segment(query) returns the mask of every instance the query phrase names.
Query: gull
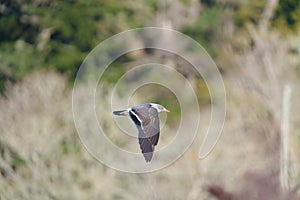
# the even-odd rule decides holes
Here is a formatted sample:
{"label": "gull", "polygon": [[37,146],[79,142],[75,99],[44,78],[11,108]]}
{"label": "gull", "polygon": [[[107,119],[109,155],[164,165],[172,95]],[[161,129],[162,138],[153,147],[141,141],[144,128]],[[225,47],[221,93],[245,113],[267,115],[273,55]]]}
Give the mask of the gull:
{"label": "gull", "polygon": [[125,110],[117,111],[113,111],[113,115],[124,116],[130,116],[131,120],[135,125],[138,130],[138,137],[140,148],[144,157],[146,162],[150,162],[152,158],[155,146],[157,145],[159,138],[160,131],[160,127],[158,113],[163,112],[171,112],[161,105],[153,103],[147,103],[143,104],[129,108]]}

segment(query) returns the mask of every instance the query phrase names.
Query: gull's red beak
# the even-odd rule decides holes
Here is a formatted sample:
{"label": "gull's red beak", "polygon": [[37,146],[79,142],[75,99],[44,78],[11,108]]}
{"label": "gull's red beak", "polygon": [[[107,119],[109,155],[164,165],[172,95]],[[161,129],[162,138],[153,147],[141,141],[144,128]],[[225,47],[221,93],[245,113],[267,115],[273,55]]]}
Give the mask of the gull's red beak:
{"label": "gull's red beak", "polygon": [[169,112],[171,111],[166,109],[165,112]]}

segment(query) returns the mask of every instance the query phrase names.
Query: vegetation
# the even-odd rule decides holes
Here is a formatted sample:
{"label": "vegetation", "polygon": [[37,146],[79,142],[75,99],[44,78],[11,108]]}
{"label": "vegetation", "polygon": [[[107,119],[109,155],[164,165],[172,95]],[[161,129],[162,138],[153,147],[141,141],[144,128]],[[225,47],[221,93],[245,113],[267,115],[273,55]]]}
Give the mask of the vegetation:
{"label": "vegetation", "polygon": [[146,23],[146,19],[151,10],[147,5],[152,3],[149,0],[147,4],[138,3],[133,5],[131,1],[87,1],[83,0],[65,1],[31,1],[25,2],[17,0],[6,0],[1,2],[0,21],[1,48],[0,46],[1,63],[0,74],[2,78],[0,84],[3,92],[3,87],[5,81],[19,81],[27,74],[38,68],[56,69],[59,72],[67,74],[72,80],[81,63],[86,55],[99,43],[103,40],[123,30],[139,27]]}
{"label": "vegetation", "polygon": [[[299,149],[300,125],[299,105],[300,93],[300,5],[298,0],[267,0],[263,1],[211,0],[195,1],[191,0],[125,1],[109,0],[33,0],[29,1],[15,0],[1,0],[0,5],[0,184],[0,199],[202,199],[238,200],[257,199],[300,199],[299,183],[300,177],[300,153]],[[123,55],[112,63],[103,76],[103,90],[96,94],[96,112],[103,125],[109,139],[116,145],[128,150],[139,151],[137,141],[120,134],[118,127],[110,121],[111,113],[109,98],[117,81],[134,66],[154,59],[158,62],[171,65],[194,85],[201,110],[201,124],[198,136],[187,152],[172,165],[153,173],[136,175],[118,172],[99,163],[89,154],[81,143],[75,128],[72,113],[72,84],[77,71],[83,60],[96,45],[107,38],[122,31],[145,26],[160,26],[177,29],[188,35],[204,46],[217,64],[225,84],[227,96],[227,114],[222,136],[212,152],[203,160],[198,159],[199,148],[207,131],[205,125],[210,123],[210,96],[206,84],[190,65],[180,58],[159,50],[147,49]],[[135,90],[130,99],[131,105],[140,102],[158,102],[170,109],[158,147],[163,149],[174,137],[179,125],[181,113],[179,101],[173,93],[163,86],[153,84],[149,84]],[[290,110],[284,109],[283,96],[286,87],[291,87]],[[288,136],[287,156],[283,159],[283,144],[281,140]],[[82,101],[82,115],[86,115],[87,102]],[[282,165],[287,169],[287,173],[282,173]],[[189,117],[199,113],[191,111]],[[83,85],[80,92],[88,90]],[[121,86],[120,96],[125,93]]]}

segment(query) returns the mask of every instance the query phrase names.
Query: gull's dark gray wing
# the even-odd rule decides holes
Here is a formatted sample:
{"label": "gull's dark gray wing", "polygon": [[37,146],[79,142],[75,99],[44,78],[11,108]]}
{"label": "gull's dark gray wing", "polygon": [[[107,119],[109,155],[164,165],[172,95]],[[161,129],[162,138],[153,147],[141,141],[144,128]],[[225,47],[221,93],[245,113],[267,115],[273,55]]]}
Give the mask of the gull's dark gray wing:
{"label": "gull's dark gray wing", "polygon": [[160,129],[159,122],[158,113],[156,109],[151,107],[140,107],[136,108],[132,108],[129,114],[132,120],[135,124],[139,132],[139,144],[146,161],[150,161],[152,157],[152,153],[154,150],[154,146],[157,145],[159,139]]}
{"label": "gull's dark gray wing", "polygon": [[142,129],[146,138],[148,138],[153,145],[157,145],[159,137],[160,131],[160,127],[158,113],[156,109],[151,107],[141,107],[139,108],[134,109],[130,110],[137,120],[132,120],[134,121],[136,125],[141,126]]}
{"label": "gull's dark gray wing", "polygon": [[146,162],[150,162],[150,161],[152,158],[154,150],[154,146],[149,139],[145,136],[144,132],[141,127],[137,127],[138,129],[138,136],[140,148],[146,161]]}

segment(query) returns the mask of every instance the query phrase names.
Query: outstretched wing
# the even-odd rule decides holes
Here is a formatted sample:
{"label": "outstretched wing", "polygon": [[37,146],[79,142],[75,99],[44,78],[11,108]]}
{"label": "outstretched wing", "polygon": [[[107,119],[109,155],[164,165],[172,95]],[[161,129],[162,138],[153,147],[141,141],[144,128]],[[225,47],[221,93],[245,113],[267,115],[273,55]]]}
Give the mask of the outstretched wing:
{"label": "outstretched wing", "polygon": [[150,142],[154,145],[157,145],[159,137],[160,131],[160,127],[158,113],[156,109],[155,108],[152,108],[148,109],[148,115],[144,117],[148,120],[143,121],[142,119],[142,128],[146,137],[149,138]]}
{"label": "outstretched wing", "polygon": [[146,161],[150,161],[154,150],[154,146],[157,145],[159,139],[160,129],[159,122],[158,113],[156,109],[151,107],[142,107],[133,109],[129,112],[129,114],[132,120],[135,124],[137,128],[139,133],[138,138],[139,136],[139,144]]}
{"label": "outstretched wing", "polygon": [[144,132],[141,127],[138,127],[138,136],[140,148],[146,161],[146,162],[150,162],[150,161],[152,158],[154,150],[154,146],[149,139],[145,136]]}

